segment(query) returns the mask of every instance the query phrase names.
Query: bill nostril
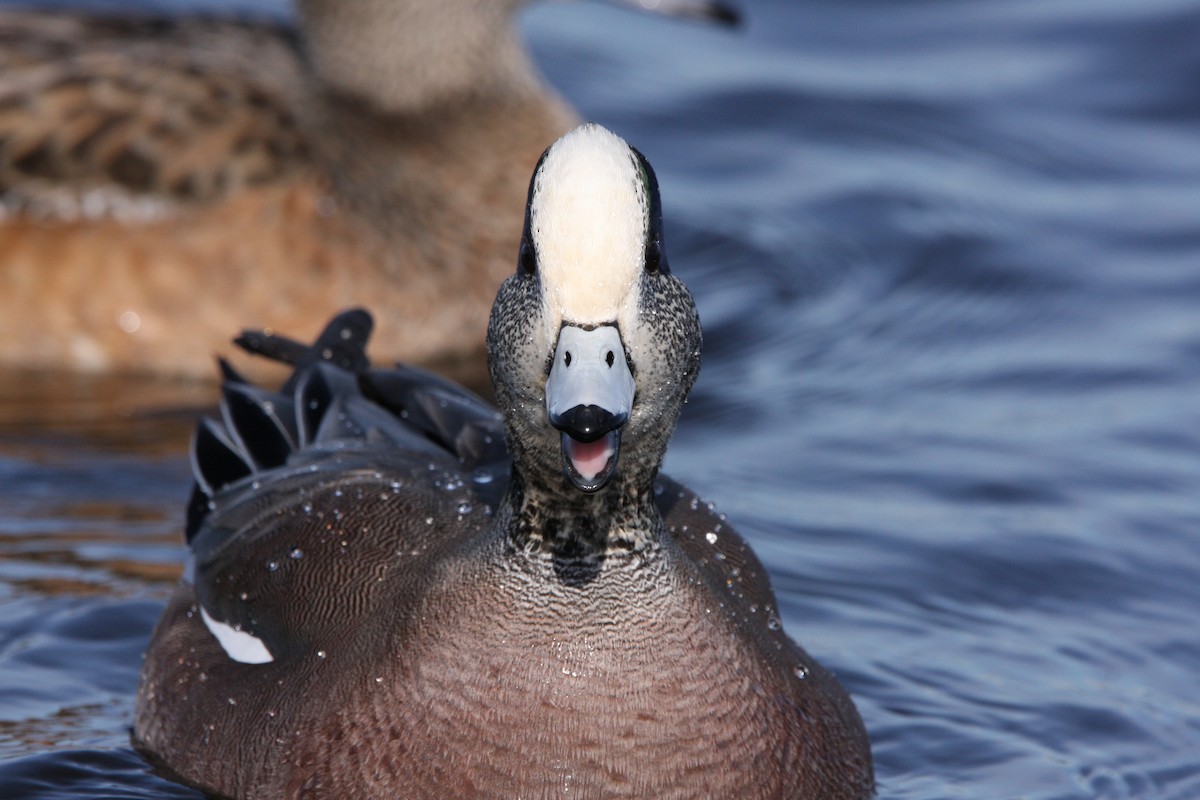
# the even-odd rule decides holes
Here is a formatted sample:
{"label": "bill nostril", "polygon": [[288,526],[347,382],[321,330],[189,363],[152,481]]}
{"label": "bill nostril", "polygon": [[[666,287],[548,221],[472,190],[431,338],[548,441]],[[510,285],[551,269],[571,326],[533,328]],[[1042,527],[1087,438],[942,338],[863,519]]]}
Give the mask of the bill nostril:
{"label": "bill nostril", "polygon": [[614,364],[615,360],[614,352],[610,350],[607,354],[606,359],[607,366],[611,368]]}
{"label": "bill nostril", "polygon": [[564,366],[569,367],[571,363],[572,359],[571,353],[568,350],[564,355]]}

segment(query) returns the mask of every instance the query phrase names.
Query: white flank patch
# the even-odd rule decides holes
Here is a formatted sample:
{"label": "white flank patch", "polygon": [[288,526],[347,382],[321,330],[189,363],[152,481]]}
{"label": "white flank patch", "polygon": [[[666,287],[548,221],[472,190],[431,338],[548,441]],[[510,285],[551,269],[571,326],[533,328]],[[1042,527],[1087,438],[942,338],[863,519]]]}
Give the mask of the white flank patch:
{"label": "white flank patch", "polygon": [[200,614],[205,625],[231,659],[240,663],[255,664],[271,663],[274,658],[261,640],[244,631],[240,631],[229,625],[214,619],[200,605]]}
{"label": "white flank patch", "polygon": [[553,145],[542,164],[535,185],[531,210],[531,227],[547,298],[558,317],[579,324],[598,324],[616,320],[623,305],[634,294],[644,262],[644,245],[648,218],[646,190],[633,152],[623,140],[601,126],[590,124],[575,129]]}

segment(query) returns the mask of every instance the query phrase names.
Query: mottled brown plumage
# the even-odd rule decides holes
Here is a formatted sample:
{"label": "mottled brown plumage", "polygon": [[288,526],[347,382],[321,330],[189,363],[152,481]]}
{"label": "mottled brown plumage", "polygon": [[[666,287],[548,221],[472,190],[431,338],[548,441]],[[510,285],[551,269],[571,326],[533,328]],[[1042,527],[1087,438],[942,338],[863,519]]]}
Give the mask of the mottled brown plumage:
{"label": "mottled brown plumage", "polygon": [[[308,25],[298,32],[276,25],[197,19],[113,19],[46,11],[0,11],[0,280],[0,362],[36,367],[164,372],[204,376],[229,333],[251,320],[308,332],[339,307],[364,303],[385,307],[406,323],[386,326],[378,355],[434,362],[471,362],[474,381],[481,380],[483,323],[495,289],[514,259],[525,180],[539,152],[573,123],[573,114],[536,76],[510,24],[515,4],[501,2],[393,3],[363,0],[353,5],[307,0],[300,10]],[[468,67],[460,65],[463,42],[482,43]],[[470,32],[491,30],[485,41]]]}

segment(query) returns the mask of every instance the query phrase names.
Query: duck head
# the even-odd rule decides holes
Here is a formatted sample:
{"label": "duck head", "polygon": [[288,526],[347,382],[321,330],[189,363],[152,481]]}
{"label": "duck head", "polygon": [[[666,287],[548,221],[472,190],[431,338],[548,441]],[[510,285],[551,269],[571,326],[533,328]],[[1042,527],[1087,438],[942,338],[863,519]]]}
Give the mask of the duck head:
{"label": "duck head", "polygon": [[655,173],[645,158],[617,136],[596,124],[577,127],[544,152],[531,180],[517,271],[500,288],[491,316],[488,335],[489,369],[514,458],[514,481],[569,503],[596,495],[649,492],[679,412],[699,370],[701,335],[697,313],[688,289],[669,271],[663,240],[661,203]]}

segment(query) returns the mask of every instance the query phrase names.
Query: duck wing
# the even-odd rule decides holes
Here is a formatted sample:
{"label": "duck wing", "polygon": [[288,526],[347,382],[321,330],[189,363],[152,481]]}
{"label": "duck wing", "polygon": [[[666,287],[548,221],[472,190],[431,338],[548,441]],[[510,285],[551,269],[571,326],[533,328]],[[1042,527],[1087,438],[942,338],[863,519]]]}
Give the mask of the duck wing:
{"label": "duck wing", "polygon": [[294,121],[303,74],[293,29],[279,24],[202,18],[110,17],[59,11],[0,10],[0,193],[9,212],[24,211],[39,217],[95,216],[147,198],[177,203],[215,201],[243,188],[281,179],[307,162],[306,147]]}
{"label": "duck wing", "polygon": [[478,397],[420,369],[370,369],[365,350],[373,323],[365,310],[350,310],[335,317],[311,346],[268,333],[246,332],[237,342],[252,352],[294,365],[294,372],[278,392],[254,386],[225,363],[219,418],[202,419],[195,433],[191,454],[195,482],[188,514],[187,532],[192,557],[191,578],[207,622],[252,635],[263,644],[273,659],[329,647],[352,636],[355,621],[379,599],[385,575],[403,563],[414,575],[413,558],[438,563],[441,554],[484,529],[507,483],[507,457],[498,413]]}

